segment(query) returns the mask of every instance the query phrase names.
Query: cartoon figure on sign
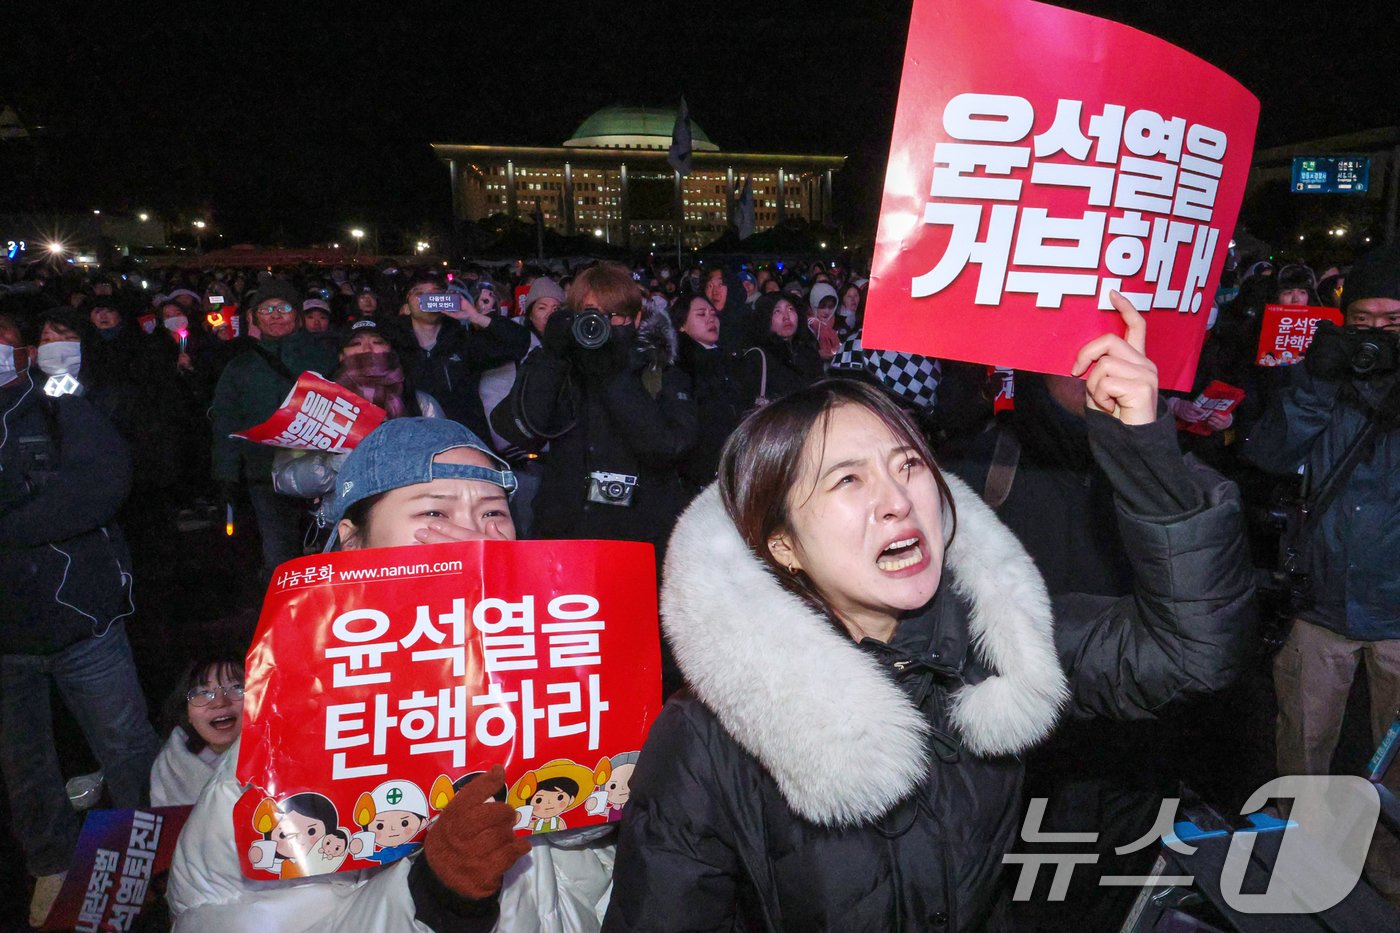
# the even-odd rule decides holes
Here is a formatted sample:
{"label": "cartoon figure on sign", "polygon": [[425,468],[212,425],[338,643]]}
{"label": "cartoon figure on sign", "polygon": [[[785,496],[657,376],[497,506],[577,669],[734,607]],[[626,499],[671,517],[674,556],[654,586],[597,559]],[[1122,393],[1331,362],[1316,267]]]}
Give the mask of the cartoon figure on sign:
{"label": "cartoon figure on sign", "polygon": [[354,816],[356,824],[362,827],[362,831],[355,833],[350,842],[350,853],[358,859],[387,864],[421,849],[421,842],[414,841],[429,824],[428,799],[414,783],[399,780],[386,782],[369,793],[362,793],[356,802]]}
{"label": "cartoon figure on sign", "polygon": [[508,801],[522,817],[516,828],[527,828],[534,834],[557,831],[567,828],[563,814],[583,803],[606,778],[608,773],[596,772],[566,759],[555,759],[521,777],[509,791]]}
{"label": "cartoon figure on sign", "polygon": [[630,798],[630,783],[639,755],[638,751],[633,751],[602,759],[595,774],[599,776],[598,788],[588,799],[585,809],[591,816],[605,814],[608,822],[620,821],[623,809]]}
{"label": "cartoon figure on sign", "polygon": [[348,836],[344,830],[337,829],[328,832],[322,841],[320,848],[322,860],[337,860],[343,862],[348,849]]}
{"label": "cartoon figure on sign", "polygon": [[[338,815],[334,804],[320,793],[304,792],[287,797],[279,803],[272,798],[264,798],[255,810],[252,823],[255,829],[264,838],[253,843],[248,853],[249,860],[253,867],[287,879],[335,872],[346,859],[343,846],[345,835],[337,826]],[[329,837],[338,837],[341,844],[338,856],[334,845],[327,849],[326,844]]]}

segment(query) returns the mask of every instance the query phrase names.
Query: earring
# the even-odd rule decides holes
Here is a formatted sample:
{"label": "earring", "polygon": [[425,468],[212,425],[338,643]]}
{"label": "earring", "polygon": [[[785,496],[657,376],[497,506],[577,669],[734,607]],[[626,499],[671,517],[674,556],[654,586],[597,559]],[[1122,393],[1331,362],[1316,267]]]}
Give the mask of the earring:
{"label": "earring", "polygon": [[789,574],[794,576],[798,573],[795,565],[788,565],[787,568]]}

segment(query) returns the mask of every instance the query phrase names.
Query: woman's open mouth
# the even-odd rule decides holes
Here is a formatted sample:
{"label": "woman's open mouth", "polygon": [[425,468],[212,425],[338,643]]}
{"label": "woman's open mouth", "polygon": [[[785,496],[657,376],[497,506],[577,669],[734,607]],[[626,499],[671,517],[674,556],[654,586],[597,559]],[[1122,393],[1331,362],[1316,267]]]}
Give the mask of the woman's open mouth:
{"label": "woman's open mouth", "polygon": [[221,716],[210,720],[210,726],[215,729],[221,731],[229,731],[237,728],[239,724],[239,719],[235,716]]}
{"label": "woman's open mouth", "polygon": [[894,542],[885,548],[877,558],[877,566],[883,571],[889,573],[901,571],[917,565],[923,562],[925,556],[919,537],[912,537]]}

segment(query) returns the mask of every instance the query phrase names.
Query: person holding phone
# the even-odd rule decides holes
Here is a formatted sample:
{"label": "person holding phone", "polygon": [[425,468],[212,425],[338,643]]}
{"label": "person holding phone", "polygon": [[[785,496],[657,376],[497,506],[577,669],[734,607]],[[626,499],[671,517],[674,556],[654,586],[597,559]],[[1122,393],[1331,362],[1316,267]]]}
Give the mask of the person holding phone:
{"label": "person holding phone", "polygon": [[444,280],[436,273],[422,273],[411,280],[399,313],[402,325],[395,341],[407,376],[415,387],[437,399],[446,417],[463,425],[482,438],[490,434],[478,387],[483,373],[506,362],[519,362],[530,349],[529,331],[504,317],[482,313],[476,304],[457,295],[453,310],[437,310],[433,301],[424,302],[424,296],[449,294]]}

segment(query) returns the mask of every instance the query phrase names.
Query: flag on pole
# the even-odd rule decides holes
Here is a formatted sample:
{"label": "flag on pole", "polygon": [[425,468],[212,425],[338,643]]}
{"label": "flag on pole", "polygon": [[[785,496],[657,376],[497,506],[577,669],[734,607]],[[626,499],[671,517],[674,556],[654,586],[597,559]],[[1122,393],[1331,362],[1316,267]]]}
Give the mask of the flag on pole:
{"label": "flag on pole", "polygon": [[673,131],[668,157],[669,164],[683,176],[688,175],[692,168],[692,135],[688,110],[684,97],[682,96]]}
{"label": "flag on pole", "polygon": [[745,176],[745,181],[736,211],[736,224],[738,236],[741,240],[749,237],[754,233],[755,217],[755,209],[751,174]]}

